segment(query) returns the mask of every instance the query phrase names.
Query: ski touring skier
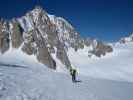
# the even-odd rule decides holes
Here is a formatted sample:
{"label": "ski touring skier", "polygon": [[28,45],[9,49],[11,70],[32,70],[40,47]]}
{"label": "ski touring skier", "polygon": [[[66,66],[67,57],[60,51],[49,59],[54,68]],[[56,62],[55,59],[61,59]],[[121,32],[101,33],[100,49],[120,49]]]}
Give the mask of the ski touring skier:
{"label": "ski touring skier", "polygon": [[70,73],[72,77],[72,81],[73,83],[80,82],[82,81],[77,80],[77,75],[78,73],[76,69],[71,67],[70,72]]}
{"label": "ski touring skier", "polygon": [[70,73],[72,77],[72,82],[77,82],[76,78],[77,72],[77,70],[73,68],[71,68],[70,71]]}

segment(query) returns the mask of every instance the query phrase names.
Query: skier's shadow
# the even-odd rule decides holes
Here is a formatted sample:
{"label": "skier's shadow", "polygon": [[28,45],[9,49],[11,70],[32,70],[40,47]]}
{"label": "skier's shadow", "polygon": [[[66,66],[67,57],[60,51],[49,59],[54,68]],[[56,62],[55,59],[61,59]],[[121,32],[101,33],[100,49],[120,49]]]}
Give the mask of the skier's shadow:
{"label": "skier's shadow", "polygon": [[76,82],[83,82],[81,80],[77,80]]}
{"label": "skier's shadow", "polygon": [[80,80],[75,80],[74,83],[79,83],[83,81]]}

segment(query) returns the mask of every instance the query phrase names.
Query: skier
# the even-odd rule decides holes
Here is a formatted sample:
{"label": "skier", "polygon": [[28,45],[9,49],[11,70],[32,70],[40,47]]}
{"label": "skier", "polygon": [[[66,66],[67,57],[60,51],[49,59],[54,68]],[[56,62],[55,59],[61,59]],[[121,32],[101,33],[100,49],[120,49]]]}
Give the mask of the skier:
{"label": "skier", "polygon": [[73,82],[77,82],[76,78],[77,70],[76,69],[72,69],[71,67],[70,71],[71,77],[72,75],[72,80]]}

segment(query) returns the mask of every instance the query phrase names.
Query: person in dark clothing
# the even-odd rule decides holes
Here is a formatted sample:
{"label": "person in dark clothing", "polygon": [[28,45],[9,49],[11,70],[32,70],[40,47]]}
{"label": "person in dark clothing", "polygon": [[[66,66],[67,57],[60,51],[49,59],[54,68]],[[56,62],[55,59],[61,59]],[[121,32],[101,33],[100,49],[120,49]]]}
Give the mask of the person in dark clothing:
{"label": "person in dark clothing", "polygon": [[76,82],[76,71],[77,70],[73,69],[72,80],[74,82]]}
{"label": "person in dark clothing", "polygon": [[72,77],[72,81],[75,82],[76,82],[76,76],[77,72],[76,69],[70,69],[70,72]]}

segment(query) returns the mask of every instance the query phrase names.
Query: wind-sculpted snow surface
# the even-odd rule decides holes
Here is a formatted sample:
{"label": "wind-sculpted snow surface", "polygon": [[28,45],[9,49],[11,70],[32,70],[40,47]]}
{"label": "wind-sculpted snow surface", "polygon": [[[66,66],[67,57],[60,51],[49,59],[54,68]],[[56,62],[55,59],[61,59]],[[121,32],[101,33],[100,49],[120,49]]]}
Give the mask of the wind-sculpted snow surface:
{"label": "wind-sculpted snow surface", "polygon": [[30,66],[28,69],[26,68],[21,69],[16,67],[12,67],[0,66],[0,100],[132,100],[133,98],[132,91],[133,93],[133,85],[132,83],[124,82],[111,81],[107,80],[93,79],[86,77],[81,76],[80,79],[82,79],[82,83],[72,83],[70,76],[66,74],[56,73],[46,68],[40,66],[39,65],[37,69],[33,64],[32,69]]}

